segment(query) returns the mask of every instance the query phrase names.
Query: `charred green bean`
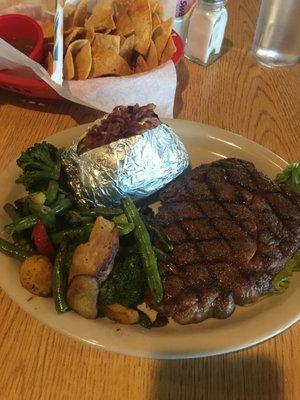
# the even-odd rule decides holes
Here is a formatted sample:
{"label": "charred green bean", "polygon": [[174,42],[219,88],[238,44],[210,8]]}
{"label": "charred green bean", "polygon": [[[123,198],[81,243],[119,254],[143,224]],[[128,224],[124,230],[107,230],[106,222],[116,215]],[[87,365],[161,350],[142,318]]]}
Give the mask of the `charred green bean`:
{"label": "charred green bean", "polygon": [[147,276],[148,284],[151,293],[154,301],[158,303],[162,300],[163,296],[163,290],[161,278],[158,269],[156,256],[152,246],[150,237],[146,227],[136,207],[133,202],[130,198],[124,198],[122,202],[128,221],[133,223],[135,227],[134,229],[134,233],[137,243],[139,252],[144,269]]}

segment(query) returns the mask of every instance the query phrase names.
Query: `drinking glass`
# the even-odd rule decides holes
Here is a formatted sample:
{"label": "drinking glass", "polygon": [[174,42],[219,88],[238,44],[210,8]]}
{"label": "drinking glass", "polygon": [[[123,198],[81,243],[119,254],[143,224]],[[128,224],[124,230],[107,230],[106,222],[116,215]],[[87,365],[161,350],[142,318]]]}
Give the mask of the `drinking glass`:
{"label": "drinking glass", "polygon": [[268,67],[287,67],[292,66],[300,62],[300,0],[262,0],[253,46],[253,57],[260,63]]}

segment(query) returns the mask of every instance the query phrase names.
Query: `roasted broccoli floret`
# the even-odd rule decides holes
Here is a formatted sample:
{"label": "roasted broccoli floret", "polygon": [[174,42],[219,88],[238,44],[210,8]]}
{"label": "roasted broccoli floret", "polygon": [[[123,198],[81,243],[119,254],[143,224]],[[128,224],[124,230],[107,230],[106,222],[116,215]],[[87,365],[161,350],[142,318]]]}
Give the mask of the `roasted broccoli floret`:
{"label": "roasted broccoli floret", "polygon": [[46,190],[50,180],[58,181],[60,177],[61,164],[60,157],[60,152],[54,145],[44,142],[38,143],[23,152],[17,161],[18,166],[23,170],[23,174],[20,175],[16,182],[24,185],[29,192]]}
{"label": "roasted broccoli floret", "polygon": [[44,193],[42,192],[33,192],[35,193],[30,193],[29,195],[22,198],[18,199],[14,202],[14,204],[18,211],[21,216],[26,216],[30,214],[38,213],[42,211],[45,203],[46,197]]}
{"label": "roasted broccoli floret", "polygon": [[17,208],[21,210],[21,214],[24,215],[32,214],[41,212],[43,210],[45,203],[46,197],[44,193],[42,192],[34,192],[23,198],[19,199],[15,201],[15,206],[16,204]]}
{"label": "roasted broccoli floret", "polygon": [[134,255],[127,258],[123,261],[119,261],[115,264],[111,274],[107,280],[102,284],[100,289],[99,304],[102,306],[113,304],[120,304],[126,307],[133,307],[138,305],[143,299],[146,288],[146,279],[145,274],[141,265],[139,257]]}

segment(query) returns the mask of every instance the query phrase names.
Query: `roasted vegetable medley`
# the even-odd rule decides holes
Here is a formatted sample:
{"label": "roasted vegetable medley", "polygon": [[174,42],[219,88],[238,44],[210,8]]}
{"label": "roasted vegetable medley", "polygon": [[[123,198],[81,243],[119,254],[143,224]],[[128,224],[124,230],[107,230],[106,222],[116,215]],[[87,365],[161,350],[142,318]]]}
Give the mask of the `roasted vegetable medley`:
{"label": "roasted vegetable medley", "polygon": [[[57,313],[63,313],[72,309],[88,319],[104,316],[116,321],[129,324],[138,323],[148,328],[152,326],[151,320],[138,307],[148,296],[153,304],[159,304],[163,296],[162,284],[156,260],[165,260],[172,247],[168,239],[153,222],[153,211],[147,206],[138,209],[129,197],[124,199],[120,208],[107,207],[90,209],[79,208],[68,185],[61,161],[62,150],[48,143],[44,142],[37,144],[23,152],[17,162],[22,172],[16,182],[24,185],[28,195],[10,204],[5,204],[4,209],[12,221],[3,228],[11,240],[0,239],[0,251],[21,261],[20,280],[23,287],[33,294],[47,297],[52,295]],[[161,245],[163,251],[152,245],[154,237]]]}

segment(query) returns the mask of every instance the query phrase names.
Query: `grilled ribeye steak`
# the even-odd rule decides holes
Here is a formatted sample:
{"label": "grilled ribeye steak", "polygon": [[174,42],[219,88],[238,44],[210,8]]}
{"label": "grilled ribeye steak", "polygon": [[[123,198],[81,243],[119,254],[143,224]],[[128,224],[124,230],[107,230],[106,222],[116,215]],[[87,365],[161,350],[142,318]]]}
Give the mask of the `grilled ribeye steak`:
{"label": "grilled ribeye steak", "polygon": [[160,194],[161,206],[156,216],[156,221],[165,231],[174,245],[170,262],[159,264],[164,290],[164,298],[159,308],[160,312],[181,324],[196,323],[210,317],[225,318],[231,315],[237,305],[244,305],[255,301],[261,296],[273,290],[272,279],[300,247],[300,196],[286,188],[280,186],[258,171],[252,163],[236,159],[226,159],[202,165],[186,173],[163,189]]}

